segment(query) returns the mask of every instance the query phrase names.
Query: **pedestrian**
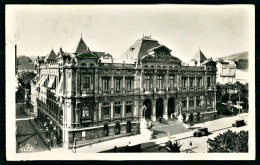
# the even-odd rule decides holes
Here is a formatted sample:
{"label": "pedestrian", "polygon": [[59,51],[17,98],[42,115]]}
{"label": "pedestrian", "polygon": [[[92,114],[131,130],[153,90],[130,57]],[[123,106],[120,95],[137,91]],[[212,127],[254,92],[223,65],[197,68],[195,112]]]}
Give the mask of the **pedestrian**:
{"label": "pedestrian", "polygon": [[53,147],[53,140],[51,138],[50,143],[51,147]]}
{"label": "pedestrian", "polygon": [[159,118],[159,122],[160,124],[162,120],[160,116]]}
{"label": "pedestrian", "polygon": [[39,145],[38,144],[38,140],[36,138],[35,142],[35,146]]}
{"label": "pedestrian", "polygon": [[171,139],[170,134],[169,132],[168,134],[168,140],[170,140]]}
{"label": "pedestrian", "polygon": [[190,151],[192,148],[192,142],[190,140]]}
{"label": "pedestrian", "polygon": [[113,150],[115,151],[113,152],[117,152],[117,146],[115,146]]}
{"label": "pedestrian", "polygon": [[173,114],[171,112],[170,118],[173,119]]}

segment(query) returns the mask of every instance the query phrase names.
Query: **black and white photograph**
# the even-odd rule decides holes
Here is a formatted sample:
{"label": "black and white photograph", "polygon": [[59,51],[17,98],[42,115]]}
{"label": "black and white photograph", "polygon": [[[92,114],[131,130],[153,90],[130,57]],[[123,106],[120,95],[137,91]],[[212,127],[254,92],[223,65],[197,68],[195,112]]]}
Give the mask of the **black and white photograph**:
{"label": "black and white photograph", "polygon": [[199,160],[255,160],[255,141],[255,5],[177,5],[173,4],[135,5],[27,5],[6,5],[5,18],[6,52],[6,160]]}

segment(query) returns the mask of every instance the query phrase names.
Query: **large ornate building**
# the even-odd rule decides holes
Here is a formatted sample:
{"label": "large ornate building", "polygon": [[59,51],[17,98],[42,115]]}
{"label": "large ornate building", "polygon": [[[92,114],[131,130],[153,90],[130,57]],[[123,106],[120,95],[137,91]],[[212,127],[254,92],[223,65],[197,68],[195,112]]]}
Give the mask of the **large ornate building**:
{"label": "large ornate building", "polygon": [[[123,55],[126,61],[119,62],[113,59],[111,55],[100,52],[92,52],[81,37],[74,53],[66,53],[61,49],[57,54],[52,50],[46,58],[37,60],[37,76],[32,84],[33,92],[32,97],[34,97],[35,114],[40,121],[50,123],[55,131],[55,135],[62,140],[66,146],[72,147],[76,139],[78,145],[85,145],[124,136],[128,136],[140,133],[140,122],[143,118],[154,121],[161,117],[167,120],[171,114],[190,114],[191,113],[203,115],[207,114],[211,115],[216,113],[216,92],[214,87],[216,82],[216,63],[209,59],[201,63],[201,66],[181,66],[181,60],[171,55],[171,50],[150,37],[145,36],[133,44]],[[143,111],[143,105],[145,105],[145,111]]]}

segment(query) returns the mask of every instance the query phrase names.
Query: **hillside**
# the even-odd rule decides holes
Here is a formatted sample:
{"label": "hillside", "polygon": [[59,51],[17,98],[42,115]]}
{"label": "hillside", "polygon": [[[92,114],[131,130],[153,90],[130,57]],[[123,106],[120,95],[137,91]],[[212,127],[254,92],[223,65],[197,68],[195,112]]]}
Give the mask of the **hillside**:
{"label": "hillside", "polygon": [[220,57],[218,58],[221,60],[240,60],[238,59],[243,60],[248,60],[248,51],[244,52],[238,53],[231,55]]}

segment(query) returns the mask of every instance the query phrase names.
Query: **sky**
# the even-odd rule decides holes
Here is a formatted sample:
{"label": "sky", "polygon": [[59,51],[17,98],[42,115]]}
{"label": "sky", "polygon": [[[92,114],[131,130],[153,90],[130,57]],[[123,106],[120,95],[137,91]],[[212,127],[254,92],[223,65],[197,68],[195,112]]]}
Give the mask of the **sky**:
{"label": "sky", "polygon": [[199,49],[204,53],[207,58],[211,57],[214,58],[242,52],[249,50],[254,36],[254,7],[242,5],[219,5],[215,6],[189,5],[129,5],[125,6],[119,5],[114,6],[110,5],[10,5],[6,6],[6,45],[13,50],[16,43],[18,55],[37,56],[46,56],[52,49],[57,53],[61,46],[64,52],[72,53],[81,36],[91,51],[101,51],[112,54],[115,59],[121,56],[133,43],[144,35],[150,35],[155,39],[172,50],[172,55],[181,59],[182,61],[187,62],[197,53]]}

